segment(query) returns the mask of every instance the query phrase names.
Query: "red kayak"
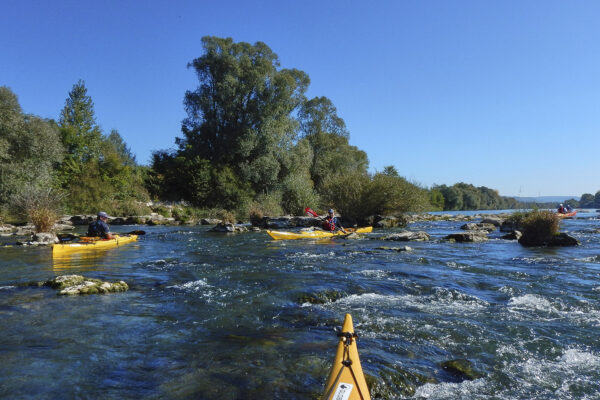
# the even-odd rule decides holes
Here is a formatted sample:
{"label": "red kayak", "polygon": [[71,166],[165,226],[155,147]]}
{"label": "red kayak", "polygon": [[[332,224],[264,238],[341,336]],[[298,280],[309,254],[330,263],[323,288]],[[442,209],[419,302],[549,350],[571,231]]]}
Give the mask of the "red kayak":
{"label": "red kayak", "polygon": [[577,213],[577,211],[573,211],[569,213],[561,213],[557,212],[557,216],[560,218],[565,218],[574,217]]}

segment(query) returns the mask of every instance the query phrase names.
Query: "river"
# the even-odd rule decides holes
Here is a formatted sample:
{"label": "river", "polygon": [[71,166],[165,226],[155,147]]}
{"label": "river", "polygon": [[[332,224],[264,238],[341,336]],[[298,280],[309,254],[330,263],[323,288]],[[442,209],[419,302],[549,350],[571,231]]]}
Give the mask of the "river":
{"label": "river", "polygon": [[[353,316],[363,370],[377,380],[378,390],[388,398],[445,399],[600,399],[600,232],[600,219],[594,209],[562,222],[561,230],[577,238],[582,246],[565,248],[524,248],[516,242],[499,239],[498,231],[485,243],[449,243],[441,240],[446,234],[460,231],[461,222],[422,222],[409,225],[409,230],[424,230],[432,236],[432,241],[403,243],[382,241],[379,237],[396,230],[376,230],[364,240],[274,241],[263,231],[231,235],[209,233],[206,227],[148,227],[139,242],[91,255],[53,259],[49,248],[0,247],[0,398],[17,399],[101,398],[106,399],[315,399],[322,390],[338,340],[334,328],[340,325],[346,312]],[[126,293],[64,297],[49,288],[24,286],[26,282],[47,280],[63,274],[79,274],[95,278],[126,281],[131,287]],[[466,359],[483,377],[467,381],[441,367],[443,361]],[[407,243],[413,250],[404,252],[376,249],[381,246],[398,247]],[[316,305],[307,298],[331,298]],[[140,227],[113,227],[122,232]]]}

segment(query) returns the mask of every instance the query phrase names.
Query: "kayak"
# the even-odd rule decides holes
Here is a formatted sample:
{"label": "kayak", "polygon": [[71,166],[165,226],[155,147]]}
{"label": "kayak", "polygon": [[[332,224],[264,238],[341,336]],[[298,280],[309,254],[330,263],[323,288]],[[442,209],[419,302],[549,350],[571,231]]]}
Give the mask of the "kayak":
{"label": "kayak", "polygon": [[569,213],[556,213],[559,218],[566,218],[575,216],[577,213],[577,211],[573,211]]}
{"label": "kayak", "polygon": [[370,394],[360,362],[356,344],[357,337],[354,332],[351,314],[346,314],[345,317],[342,332],[338,334],[340,338],[332,367],[325,388],[323,399],[329,400],[333,399],[354,400],[370,400]]}
{"label": "kayak", "polygon": [[53,245],[53,255],[72,252],[87,251],[91,251],[111,248],[135,241],[137,240],[138,235],[131,234],[133,235],[117,236],[113,239],[101,239],[93,237],[81,237],[79,242],[72,243],[56,244]]}
{"label": "kayak", "polygon": [[373,227],[364,227],[360,228],[346,228],[346,233],[339,231],[334,232],[321,230],[305,231],[292,232],[286,231],[280,231],[268,230],[266,231],[273,239],[278,240],[305,239],[315,239],[328,238],[336,236],[343,236],[354,232],[359,233],[367,233],[372,232]]}

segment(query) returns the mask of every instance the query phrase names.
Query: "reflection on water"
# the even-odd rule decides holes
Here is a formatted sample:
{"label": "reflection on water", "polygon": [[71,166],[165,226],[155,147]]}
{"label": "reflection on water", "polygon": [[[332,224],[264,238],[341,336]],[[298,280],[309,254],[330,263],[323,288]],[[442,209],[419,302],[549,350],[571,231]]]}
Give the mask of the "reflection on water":
{"label": "reflection on water", "polygon": [[65,270],[71,270],[75,268],[80,269],[91,269],[97,267],[98,263],[102,261],[102,259],[106,257],[107,253],[111,251],[110,249],[81,252],[76,252],[53,255],[52,260],[52,267],[54,271],[61,272]]}

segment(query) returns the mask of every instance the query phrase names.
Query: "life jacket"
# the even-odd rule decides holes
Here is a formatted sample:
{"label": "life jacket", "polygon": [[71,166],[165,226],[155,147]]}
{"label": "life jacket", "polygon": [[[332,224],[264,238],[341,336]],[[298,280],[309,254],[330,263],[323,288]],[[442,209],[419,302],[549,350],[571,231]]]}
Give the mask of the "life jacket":
{"label": "life jacket", "polygon": [[336,228],[335,223],[334,221],[335,217],[327,217],[324,222],[323,226],[325,230],[335,231]]}

